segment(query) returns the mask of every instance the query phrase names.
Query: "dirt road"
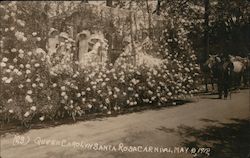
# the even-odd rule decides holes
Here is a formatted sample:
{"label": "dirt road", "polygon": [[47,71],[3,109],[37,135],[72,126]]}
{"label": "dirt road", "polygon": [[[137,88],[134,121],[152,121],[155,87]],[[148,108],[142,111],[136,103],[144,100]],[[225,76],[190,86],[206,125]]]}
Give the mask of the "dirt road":
{"label": "dirt road", "polygon": [[246,157],[250,150],[250,121],[249,90],[243,90],[238,93],[232,94],[232,100],[222,100],[212,99],[216,96],[202,96],[194,102],[174,107],[159,109],[161,110],[148,110],[141,112],[83,122],[79,122],[72,125],[64,125],[43,129],[33,129],[21,135],[8,134],[1,138],[1,154],[2,158],[102,158],[172,158],[193,157],[191,152],[199,152],[202,158],[208,154],[212,157],[224,158],[225,157]]}

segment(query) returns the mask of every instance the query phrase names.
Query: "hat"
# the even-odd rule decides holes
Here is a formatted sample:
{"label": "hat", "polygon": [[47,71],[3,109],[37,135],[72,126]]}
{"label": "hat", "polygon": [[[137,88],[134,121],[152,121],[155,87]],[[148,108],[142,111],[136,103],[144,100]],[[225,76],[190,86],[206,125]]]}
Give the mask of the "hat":
{"label": "hat", "polygon": [[68,41],[74,43],[76,41],[71,38],[69,38]]}
{"label": "hat", "polygon": [[104,41],[105,39],[103,35],[104,34],[92,34],[90,38],[90,42],[92,40],[100,40],[102,42],[106,42]]}
{"label": "hat", "polygon": [[59,34],[59,38],[60,37],[68,39],[69,37],[69,36],[66,32],[62,32]]}
{"label": "hat", "polygon": [[125,42],[131,43],[131,38],[127,36],[128,37],[126,37],[122,40]]}
{"label": "hat", "polygon": [[89,39],[90,33],[88,30],[83,30],[83,31],[77,34],[76,40],[80,40],[79,39],[81,35],[85,35],[87,39],[88,37]]}
{"label": "hat", "polygon": [[50,28],[48,35],[51,36],[52,36],[52,33],[56,33],[55,32],[59,34],[59,31],[58,30],[54,28]]}

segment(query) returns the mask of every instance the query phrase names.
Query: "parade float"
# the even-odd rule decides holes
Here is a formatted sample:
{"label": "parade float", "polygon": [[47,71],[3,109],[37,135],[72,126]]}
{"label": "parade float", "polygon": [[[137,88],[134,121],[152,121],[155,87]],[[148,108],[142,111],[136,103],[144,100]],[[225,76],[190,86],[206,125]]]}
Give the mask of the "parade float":
{"label": "parade float", "polygon": [[[25,123],[36,120],[40,121],[71,117],[75,120],[80,117],[92,113],[109,114],[115,114],[130,108],[148,105],[157,106],[176,105],[176,100],[184,100],[198,92],[199,67],[196,63],[196,57],[187,35],[188,31],[183,28],[183,22],[179,19],[165,19],[164,29],[161,25],[161,33],[151,37],[145,33],[145,28],[140,28],[138,23],[145,24],[134,12],[103,7],[91,6],[87,4],[64,16],[50,17],[46,31],[41,28],[33,28],[27,18],[17,11],[19,3],[11,2],[0,5],[0,19],[6,23],[1,23],[1,52],[0,61],[1,71],[0,118],[6,122],[16,120]],[[110,20],[109,14],[116,15],[116,19]],[[159,21],[155,20],[153,27],[158,25]]]}

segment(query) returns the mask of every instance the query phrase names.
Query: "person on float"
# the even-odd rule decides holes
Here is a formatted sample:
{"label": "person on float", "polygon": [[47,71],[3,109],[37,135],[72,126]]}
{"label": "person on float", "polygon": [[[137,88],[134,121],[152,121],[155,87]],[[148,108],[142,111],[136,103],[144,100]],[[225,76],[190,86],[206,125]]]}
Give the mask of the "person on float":
{"label": "person on float", "polygon": [[59,31],[57,29],[51,28],[48,34],[48,39],[46,44],[46,48],[48,52],[49,57],[50,56],[53,56],[54,53],[56,53],[56,51],[59,45]]}
{"label": "person on float", "polygon": [[79,66],[82,67],[84,67],[86,64],[86,54],[88,53],[89,45],[90,32],[87,30],[83,30],[82,32],[78,33],[76,39],[77,47],[78,51],[77,49],[74,59],[75,57],[75,60],[79,62]]}

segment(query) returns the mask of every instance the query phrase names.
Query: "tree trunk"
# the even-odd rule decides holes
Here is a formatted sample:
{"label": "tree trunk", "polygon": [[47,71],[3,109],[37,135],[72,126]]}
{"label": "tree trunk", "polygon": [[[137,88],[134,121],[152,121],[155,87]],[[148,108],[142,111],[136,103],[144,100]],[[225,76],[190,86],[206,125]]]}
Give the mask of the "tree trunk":
{"label": "tree trunk", "polygon": [[130,15],[130,28],[131,40],[132,52],[133,60],[133,64],[136,65],[136,55],[134,43],[134,39],[133,26],[133,18],[132,5],[132,1],[130,1],[130,7],[129,5]]}
{"label": "tree trunk", "polygon": [[112,0],[106,0],[106,6],[112,7]]}
{"label": "tree trunk", "polygon": [[146,0],[146,3],[148,15],[148,22],[149,26],[148,24],[149,29],[148,27],[149,32],[149,36],[151,39],[152,35],[151,22],[151,15],[149,6],[148,1],[149,0]]}
{"label": "tree trunk", "polygon": [[205,25],[204,23],[205,27],[204,25],[205,29],[204,36],[204,41],[205,49],[203,58],[204,62],[208,57],[209,53],[209,11],[210,13],[209,4],[209,0],[205,0],[205,15],[204,13]]}

